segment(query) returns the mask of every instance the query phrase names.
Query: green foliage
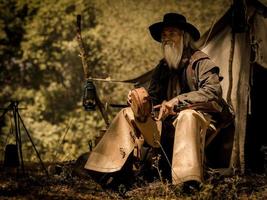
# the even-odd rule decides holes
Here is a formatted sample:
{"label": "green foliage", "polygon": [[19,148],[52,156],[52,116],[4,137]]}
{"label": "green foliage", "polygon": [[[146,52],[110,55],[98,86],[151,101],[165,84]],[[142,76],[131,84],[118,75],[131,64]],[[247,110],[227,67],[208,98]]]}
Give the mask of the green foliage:
{"label": "green foliage", "polygon": [[[24,33],[23,22],[25,19],[26,14],[25,13],[25,8],[17,9],[15,5],[16,5],[16,0],[7,1],[1,0],[0,3],[0,61],[1,59],[0,66],[0,85],[7,84],[11,84],[12,89],[12,82],[16,82],[18,85],[17,78],[21,75],[19,72],[19,57],[21,57],[22,52],[20,47],[20,43],[22,39]],[[2,94],[7,97],[10,93],[10,92]]]}
{"label": "green foliage", "polygon": [[[76,14],[82,14],[82,35],[88,51],[88,64],[90,68],[90,75],[94,77],[110,77],[114,79],[124,79],[133,78],[154,67],[161,57],[160,44],[152,40],[147,28],[151,24],[162,19],[163,14],[167,12],[179,12],[186,15],[189,21],[197,26],[202,33],[220,16],[231,3],[231,0],[203,0],[197,1],[189,0],[185,1],[167,0],[140,0],[136,1],[116,0],[64,0],[59,1],[53,0],[14,0],[8,1],[0,0],[0,84],[1,88],[0,95],[0,103],[1,107],[7,106],[11,98],[21,100],[20,106],[26,108],[20,112],[38,149],[45,160],[68,160],[73,159],[88,149],[88,141],[94,138],[105,125],[99,112],[84,112],[81,102],[83,82],[83,71],[76,38]],[[124,103],[128,92],[133,86],[129,84],[111,84],[96,82],[100,97],[103,102],[118,103]],[[25,159],[30,160],[36,158],[26,134],[22,131]],[[6,136],[12,131],[8,116],[5,123],[0,126],[2,133]],[[8,139],[0,138],[0,150],[2,150],[7,142],[12,142],[10,134]],[[111,119],[118,110],[111,110]]]}

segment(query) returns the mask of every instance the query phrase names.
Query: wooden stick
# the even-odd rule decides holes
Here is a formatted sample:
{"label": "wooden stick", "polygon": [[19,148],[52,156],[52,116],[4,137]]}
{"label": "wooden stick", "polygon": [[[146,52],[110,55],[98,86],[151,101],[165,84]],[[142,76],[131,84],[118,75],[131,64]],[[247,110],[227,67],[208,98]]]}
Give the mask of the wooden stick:
{"label": "wooden stick", "polygon": [[89,69],[88,64],[86,60],[86,55],[88,55],[85,49],[83,41],[81,34],[81,15],[77,15],[77,31],[76,38],[78,42],[80,54],[78,55],[81,57],[83,69],[84,71],[84,77],[86,81],[89,77]]}
{"label": "wooden stick", "polygon": [[[82,61],[83,68],[84,72],[84,77],[85,81],[89,81],[88,80],[92,81],[89,77],[89,69],[87,61],[87,59],[86,59],[88,54],[86,51],[81,34],[81,15],[77,15],[77,33],[76,38],[78,42],[80,54],[79,56],[81,57]],[[103,104],[100,99],[96,90],[96,104],[98,107],[103,118],[108,128],[109,124],[108,116]]]}

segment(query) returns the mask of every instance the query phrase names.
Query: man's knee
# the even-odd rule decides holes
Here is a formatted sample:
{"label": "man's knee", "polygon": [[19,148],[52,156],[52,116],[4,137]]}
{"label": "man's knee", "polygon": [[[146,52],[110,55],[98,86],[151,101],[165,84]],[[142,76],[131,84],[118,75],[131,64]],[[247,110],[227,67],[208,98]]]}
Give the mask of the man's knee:
{"label": "man's knee", "polygon": [[187,122],[185,123],[191,122],[197,120],[199,113],[196,111],[191,109],[187,109],[182,111],[181,111],[173,123],[174,127],[175,125],[175,128],[179,121],[180,123],[183,122]]}
{"label": "man's knee", "polygon": [[132,111],[130,107],[126,107],[120,110],[122,111],[119,112],[126,113],[132,113]]}
{"label": "man's knee", "polygon": [[194,110],[190,109],[186,109],[186,110],[181,111],[178,116],[178,118],[181,118],[179,119],[184,118],[189,119],[196,118],[196,117],[198,113]]}
{"label": "man's knee", "polygon": [[132,111],[130,107],[127,107],[123,108],[119,111],[117,115],[121,115],[125,116],[128,115],[132,115]]}
{"label": "man's knee", "polygon": [[129,122],[130,123],[132,121],[134,121],[134,115],[132,109],[130,107],[126,107],[126,108],[121,109],[116,116],[114,120],[116,121],[119,120],[121,122],[122,119],[124,121],[125,120]]}

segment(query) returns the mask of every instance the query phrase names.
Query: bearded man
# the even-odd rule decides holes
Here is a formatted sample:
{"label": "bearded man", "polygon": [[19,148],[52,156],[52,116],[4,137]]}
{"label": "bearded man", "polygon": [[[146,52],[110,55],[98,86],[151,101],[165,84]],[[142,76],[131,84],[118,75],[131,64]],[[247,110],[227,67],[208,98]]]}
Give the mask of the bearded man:
{"label": "bearded man", "polygon": [[[122,168],[130,154],[136,146],[141,147],[144,142],[152,147],[161,148],[167,152],[172,154],[170,158],[165,160],[171,165],[171,175],[173,184],[178,184],[190,181],[203,182],[203,174],[204,148],[207,142],[209,143],[216,133],[218,128],[225,124],[221,117],[222,111],[228,106],[222,98],[222,91],[220,83],[219,71],[219,67],[214,64],[206,54],[194,48],[192,44],[200,38],[200,34],[196,27],[186,21],[185,16],[175,13],[167,13],[164,17],[162,22],[155,23],[149,27],[150,33],[153,39],[161,43],[164,58],[159,63],[154,70],[148,91],[151,100],[155,109],[159,109],[158,116],[154,118],[151,114],[144,120],[139,120],[132,107],[128,107],[121,110],[114,119],[107,131],[101,140],[91,153],[85,166],[86,169],[105,173],[118,171]],[[128,102],[132,105],[132,91],[128,96]],[[163,139],[166,136],[173,141],[169,143]],[[176,109],[180,107],[188,109]]]}

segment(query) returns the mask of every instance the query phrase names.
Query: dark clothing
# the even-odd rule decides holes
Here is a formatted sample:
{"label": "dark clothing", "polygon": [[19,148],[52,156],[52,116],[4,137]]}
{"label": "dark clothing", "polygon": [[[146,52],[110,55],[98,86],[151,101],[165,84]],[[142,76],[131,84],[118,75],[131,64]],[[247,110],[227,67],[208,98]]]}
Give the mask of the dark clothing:
{"label": "dark clothing", "polygon": [[213,119],[217,126],[224,127],[229,124],[230,121],[233,121],[234,115],[229,106],[222,97],[222,89],[220,83],[222,79],[219,75],[219,67],[204,53],[200,51],[193,51],[189,56],[189,58],[182,59],[179,68],[176,70],[169,68],[167,63],[163,58],[160,62],[156,67],[152,76],[148,90],[153,103],[153,105],[161,104],[163,100],[169,100],[176,97],[179,101],[179,105],[188,105],[200,103],[215,102],[217,103],[219,108],[218,112],[213,112],[209,113],[213,116]]}
{"label": "dark clothing", "polygon": [[[161,103],[165,100],[169,100],[176,97],[179,101],[179,104],[183,104],[187,105],[190,104],[203,103],[213,101],[217,102],[222,109],[216,113],[213,112],[209,113],[212,117],[212,123],[217,129],[219,131],[223,129],[228,129],[229,124],[231,128],[233,124],[234,115],[229,106],[222,97],[222,89],[220,83],[222,79],[219,75],[219,67],[204,53],[200,51],[195,51],[188,56],[189,58],[181,60],[178,70],[170,69],[167,63],[163,58],[156,67],[153,74],[148,91],[151,97],[153,104],[156,105]],[[225,133],[223,138],[221,133],[216,139],[216,147],[220,146],[218,155],[227,154],[227,158],[223,158],[220,162],[216,159],[212,158],[217,164],[222,163],[221,166],[225,166],[229,163],[231,152],[233,137],[231,130],[229,134]],[[231,144],[227,150],[221,142]],[[165,120],[167,124],[172,122],[169,117]],[[170,133],[164,134],[167,131],[163,129],[162,137],[165,135],[170,135]],[[216,150],[211,146],[212,151],[211,156]],[[173,146],[169,144],[168,146]]]}
{"label": "dark clothing", "polygon": [[[154,105],[159,104],[164,100],[169,100],[172,98],[176,97],[179,99],[179,103],[190,104],[209,101],[214,100],[220,100],[222,97],[222,91],[219,78],[219,68],[209,59],[207,55],[200,51],[196,51],[202,55],[195,59],[187,59],[187,61],[181,62],[183,66],[179,66],[178,70],[169,69],[168,65],[164,59],[156,66],[148,91],[152,99]],[[195,77],[189,77],[186,71],[189,65],[192,65],[195,75]],[[188,84],[191,79],[196,79],[195,90],[191,88],[190,84]],[[178,84],[181,87],[178,91],[177,87],[173,87]],[[172,90],[169,89],[172,88]]]}

